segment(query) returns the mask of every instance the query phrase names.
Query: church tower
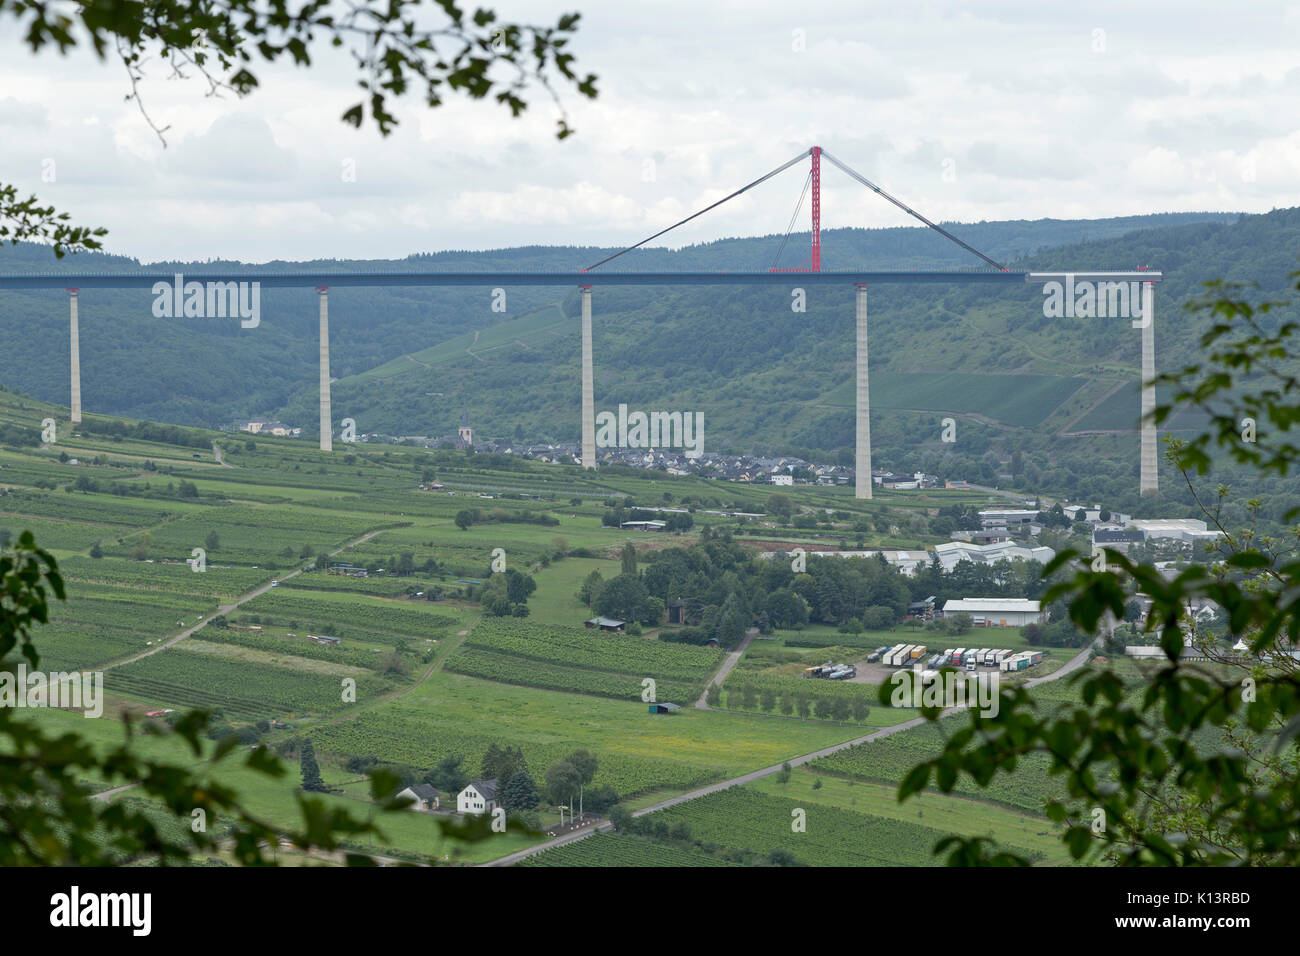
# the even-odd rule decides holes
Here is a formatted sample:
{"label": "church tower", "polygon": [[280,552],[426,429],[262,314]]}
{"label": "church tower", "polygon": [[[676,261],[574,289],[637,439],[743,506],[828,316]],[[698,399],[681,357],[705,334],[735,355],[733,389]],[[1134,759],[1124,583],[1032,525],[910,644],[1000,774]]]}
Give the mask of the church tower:
{"label": "church tower", "polygon": [[458,430],[458,436],[460,440],[468,446],[473,444],[472,437],[472,430],[469,426],[468,421],[468,411],[466,405],[463,412],[461,425]]}

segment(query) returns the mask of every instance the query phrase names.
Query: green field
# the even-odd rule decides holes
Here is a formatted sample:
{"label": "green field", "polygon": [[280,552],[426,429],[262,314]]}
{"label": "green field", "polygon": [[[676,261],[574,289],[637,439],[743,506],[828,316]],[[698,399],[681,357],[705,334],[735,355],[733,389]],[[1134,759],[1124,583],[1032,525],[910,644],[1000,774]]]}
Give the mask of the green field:
{"label": "green field", "polygon": [[605,633],[584,627],[541,625],[528,619],[488,618],[480,622],[444,666],[450,671],[507,683],[592,694],[621,700],[689,703],[698,698],[725,655],[719,650],[657,641],[649,638]]}
{"label": "green field", "polygon": [[527,867],[590,867],[594,866],[635,867],[676,867],[731,866],[736,865],[704,852],[669,845],[636,835],[614,835],[598,832],[590,837],[525,858],[516,865]]}
{"label": "green field", "polygon": [[[753,646],[727,684],[767,682],[784,694],[811,689],[826,697],[871,700],[867,713],[843,722],[693,708],[725,654],[715,649],[589,631],[576,592],[592,569],[609,579],[619,574],[618,550],[628,540],[642,549],[690,546],[704,528],[745,530],[745,538],[832,542],[854,522],[888,507],[907,512],[986,500],[977,494],[899,493],[859,502],[848,488],[794,487],[789,494],[803,506],[841,512],[836,528],[801,531],[707,514],[704,509],[760,511],[770,489],[644,472],[624,474],[387,445],[319,452],[309,442],[199,433],[194,446],[104,435],[89,418],[83,434],[60,447],[0,448],[0,529],[12,537],[30,527],[61,562],[70,599],[56,603],[36,638],[45,666],[103,668],[110,709],[203,708],[221,715],[213,731],[287,748],[310,736],[332,793],[321,799],[365,818],[374,813],[363,776],[346,768],[350,758],[374,758],[418,777],[451,755],[474,777],[490,745],[519,747],[533,781],[578,748],[598,759],[593,787],[610,789],[630,809],[813,752],[913,715],[875,705],[873,687],[799,681],[800,660],[840,652],[794,644],[862,644],[858,651],[893,642],[882,632],[851,637],[819,625]],[[890,763],[858,749],[817,763],[824,787],[807,792],[813,772],[800,770],[782,792],[769,780],[672,810],[713,848],[624,834],[595,836],[537,859],[536,865],[726,865],[748,848],[761,857],[777,849],[812,863],[931,862],[926,852],[940,826],[889,808],[883,794],[905,760],[937,745],[929,739]],[[458,859],[426,814],[406,813],[384,817],[385,836],[356,841],[380,855],[471,862],[491,859],[537,842],[514,833],[473,845]],[[495,548],[504,549],[509,567],[535,577],[528,618],[485,619],[457,578],[487,579]],[[271,781],[229,761],[211,768],[212,780],[235,788],[261,818],[286,826],[297,820],[297,766],[290,759],[286,776]],[[979,803],[923,800],[946,826],[964,826],[986,809],[988,827],[1031,852],[1043,850],[1023,833],[1031,794],[1017,801],[996,790]],[[678,503],[689,496],[696,507],[696,531],[685,535],[630,534],[601,523],[607,502]],[[479,336],[484,351],[549,334],[558,316],[543,311]],[[123,731],[121,723],[40,711],[34,716],[50,729],[79,730],[106,747]],[[788,813],[792,793],[810,813],[812,842],[790,843],[764,830]],[[172,739],[135,735],[133,746],[209,773],[205,763]],[[29,427],[55,410],[0,392],[0,418]],[[369,578],[299,570],[334,551],[326,561],[367,565]],[[864,826],[880,837],[866,846],[845,846],[833,834]],[[685,705],[668,716],[647,713],[648,679],[656,699]],[[195,547],[206,550],[206,570],[198,574],[186,563]],[[463,531],[453,521],[460,510],[478,510],[474,525]],[[418,490],[431,473],[445,486],[441,493]],[[201,623],[199,630],[162,651],[158,645]],[[338,637],[338,646],[310,642],[308,634]],[[224,448],[225,467],[212,460],[211,441]],[[62,449],[81,463],[58,461]],[[281,584],[251,598],[274,578]]]}
{"label": "green field", "polygon": [[897,786],[820,774],[804,766],[793,773],[788,783],[780,783],[776,776],[769,776],[748,786],[756,791],[785,798],[803,805],[824,804],[884,818],[913,823],[948,834],[989,837],[1029,858],[1054,865],[1066,865],[1072,861],[1059,838],[1057,829],[1045,817],[991,804],[986,801],[928,792],[917,795],[900,804],[897,798]]}
{"label": "green field", "polygon": [[440,671],[399,699],[313,731],[317,749],[340,755],[382,754],[417,767],[431,767],[446,753],[461,755],[474,767],[492,741],[521,747],[532,773],[540,776],[550,764],[578,748],[590,748],[601,762],[594,785],[611,785],[621,797],[656,788],[685,788],[766,766],[852,738],[859,730],[814,722],[782,721],[748,716],[686,709],[670,715],[650,715],[645,704],[502,684]]}

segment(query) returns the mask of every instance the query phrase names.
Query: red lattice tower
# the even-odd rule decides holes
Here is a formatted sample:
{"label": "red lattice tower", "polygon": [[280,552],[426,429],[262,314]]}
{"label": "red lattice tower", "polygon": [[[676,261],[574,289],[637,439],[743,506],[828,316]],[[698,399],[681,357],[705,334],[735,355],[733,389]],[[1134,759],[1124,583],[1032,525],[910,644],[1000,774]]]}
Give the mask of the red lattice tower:
{"label": "red lattice tower", "polygon": [[811,150],[811,253],[810,270],[814,272],[820,272],[820,167],[821,147],[815,145]]}

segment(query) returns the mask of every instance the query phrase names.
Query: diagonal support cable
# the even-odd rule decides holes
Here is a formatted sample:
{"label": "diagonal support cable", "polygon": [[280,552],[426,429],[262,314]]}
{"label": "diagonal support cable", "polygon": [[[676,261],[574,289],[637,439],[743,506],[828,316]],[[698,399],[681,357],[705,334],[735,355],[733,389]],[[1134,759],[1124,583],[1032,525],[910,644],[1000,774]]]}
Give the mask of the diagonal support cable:
{"label": "diagonal support cable", "polygon": [[999,270],[1004,272],[1008,271],[1005,267],[929,220],[859,174],[823,149],[822,155],[849,176],[872,190],[902,210]]}
{"label": "diagonal support cable", "polygon": [[811,172],[805,179],[805,183],[787,228],[769,271],[775,271],[782,255],[808,192],[812,177]]}
{"label": "diagonal support cable", "polygon": [[812,149],[808,149],[765,175],[688,217],[616,253],[612,254],[585,268],[581,272],[588,272],[624,254],[642,246],[713,209],[772,178],[810,155]]}

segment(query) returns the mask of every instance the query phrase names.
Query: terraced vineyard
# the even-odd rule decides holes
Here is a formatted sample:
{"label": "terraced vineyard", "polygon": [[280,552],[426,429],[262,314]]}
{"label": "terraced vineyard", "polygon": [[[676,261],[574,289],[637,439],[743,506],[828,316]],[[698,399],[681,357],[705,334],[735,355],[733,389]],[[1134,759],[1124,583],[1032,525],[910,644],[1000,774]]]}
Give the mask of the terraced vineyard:
{"label": "terraced vineyard", "polygon": [[[364,578],[324,573],[305,573],[285,582],[284,587],[291,591],[349,592],[384,597],[404,596],[413,585],[419,590],[426,586],[427,581],[419,577],[408,576]],[[349,552],[348,557],[353,557],[356,552]]]}
{"label": "terraced vineyard", "polygon": [[[151,532],[153,554],[181,559],[189,557],[192,547],[202,547],[208,533],[217,532],[221,546],[209,559],[231,564],[296,566],[301,563],[297,556],[305,544],[318,550],[336,547],[384,523],[381,519],[300,508],[294,510],[230,505],[211,509],[201,515],[186,516],[154,528]],[[129,540],[114,553],[126,553],[132,548]]]}
{"label": "terraced vineyard", "polygon": [[[7,499],[5,510],[14,514],[50,518],[87,524],[114,526],[116,536],[131,529],[157,524],[168,517],[187,513],[193,508],[179,503],[156,501],[136,501],[82,494],[51,493],[32,490],[16,492]],[[72,477],[87,471],[83,466],[63,466]]]}
{"label": "terraced vineyard", "polygon": [[[944,736],[936,725],[926,724],[877,740],[858,745],[812,762],[814,771],[851,776],[860,779],[899,783],[912,767],[937,755],[943,746]],[[979,788],[967,777],[962,778],[954,792],[1041,814],[1045,800],[1065,797],[1063,778],[1048,776],[1050,757],[1044,754],[1030,754],[1021,758],[1014,775],[997,774],[987,787]],[[948,733],[955,731],[959,725],[951,720]]]}
{"label": "terraced vineyard", "polygon": [[[393,644],[400,640],[411,640],[437,636],[458,623],[456,618],[439,612],[430,602],[416,601],[403,603],[352,596],[343,593],[318,592],[286,588],[266,592],[243,606],[241,614],[258,616],[262,622],[297,628],[311,628],[314,632],[375,643]],[[328,577],[322,573],[299,576]]]}
{"label": "terraced vineyard", "polygon": [[538,624],[512,618],[483,619],[445,666],[448,670],[497,681],[631,700],[642,700],[644,679],[655,680],[655,700],[684,703],[697,697],[723,656],[721,651],[563,626]]}
{"label": "terraced vineyard", "polygon": [[[432,767],[447,754],[462,757],[467,767],[476,767],[490,744],[511,741],[521,747],[528,766],[536,775],[577,748],[574,744],[563,742],[562,734],[554,733],[549,736],[562,742],[542,743],[514,733],[476,733],[473,724],[461,724],[424,717],[399,708],[387,707],[383,713],[360,713],[357,718],[313,730],[313,737],[317,751],[345,755],[383,755],[387,759],[420,767]],[[716,773],[671,760],[631,756],[597,748],[598,768],[593,787],[610,786],[623,797],[655,788],[686,789],[718,779]]]}
{"label": "terraced vineyard", "polygon": [[211,604],[201,598],[163,593],[149,593],[134,589],[80,585],[70,582],[67,589],[76,599],[56,604],[51,610],[52,625],[44,629],[40,651],[44,663],[49,666],[72,667],[90,667],[145,650],[149,641],[157,641],[181,628],[182,623],[193,624]]}
{"label": "terraced vineyard", "polygon": [[372,670],[384,668],[387,655],[374,649],[340,646],[321,645],[308,640],[303,634],[293,637],[210,627],[206,627],[194,635],[194,639],[206,642],[231,645],[271,654],[324,661]]}
{"label": "terraced vineyard", "polygon": [[[824,805],[799,806],[795,801],[760,793],[741,786],[732,788],[654,813],[645,820],[687,824],[692,839],[738,849],[750,849],[763,855],[783,850],[805,865],[840,866],[929,866],[941,863],[930,852],[943,833],[927,827]],[[795,810],[806,811],[806,832],[794,832],[792,825]]]}
{"label": "terraced vineyard", "polygon": [[[227,716],[249,719],[332,712],[352,705],[342,701],[341,681],[337,676],[266,664],[253,667],[237,660],[222,659],[196,652],[181,645],[105,673],[105,687],[112,692],[137,698],[144,702],[180,708],[202,707],[223,710]],[[357,701],[368,699],[390,689],[391,683],[375,677],[363,677],[357,680],[356,693]]]}
{"label": "terraced vineyard", "polygon": [[702,851],[674,846],[636,835],[597,833],[587,838],[557,847],[524,859],[515,865],[526,867],[701,867],[738,865]]}
{"label": "terraced vineyard", "polygon": [[95,559],[79,556],[69,557],[60,561],[60,570],[74,595],[82,590],[76,584],[97,585],[146,592],[162,591],[168,594],[193,595],[223,603],[249,591],[270,579],[273,572],[259,569],[219,566],[215,552],[208,557],[209,565],[204,573],[196,573],[188,563],[157,563],[109,558]]}

